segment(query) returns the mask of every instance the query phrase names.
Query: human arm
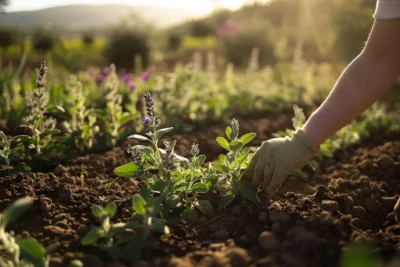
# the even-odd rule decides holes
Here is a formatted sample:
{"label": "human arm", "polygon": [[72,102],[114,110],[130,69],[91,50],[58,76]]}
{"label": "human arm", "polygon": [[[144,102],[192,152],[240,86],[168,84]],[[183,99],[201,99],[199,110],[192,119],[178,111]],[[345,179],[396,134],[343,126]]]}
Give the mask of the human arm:
{"label": "human arm", "polygon": [[328,138],[343,127],[352,121],[381,97],[390,87],[400,75],[400,18],[396,19],[384,20],[375,20],[372,30],[365,47],[361,53],[353,60],[343,72],[330,94],[323,103],[311,116],[306,123],[304,127],[305,132],[310,136],[316,146],[319,146]]}

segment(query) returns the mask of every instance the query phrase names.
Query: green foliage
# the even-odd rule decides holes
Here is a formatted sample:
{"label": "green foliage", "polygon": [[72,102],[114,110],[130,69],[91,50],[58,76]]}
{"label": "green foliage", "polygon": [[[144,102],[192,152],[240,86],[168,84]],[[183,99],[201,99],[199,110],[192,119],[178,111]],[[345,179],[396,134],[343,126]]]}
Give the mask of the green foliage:
{"label": "green foliage", "polygon": [[38,29],[33,33],[32,38],[32,46],[36,51],[45,53],[51,51],[55,45],[56,41],[55,35],[50,30],[42,29]]}
{"label": "green foliage", "polygon": [[26,107],[29,113],[27,117],[24,118],[26,124],[20,126],[30,129],[31,135],[24,135],[18,136],[18,141],[22,142],[25,146],[25,158],[30,158],[34,160],[48,160],[51,155],[60,151],[62,143],[62,138],[55,136],[60,133],[60,130],[55,128],[56,124],[56,120],[51,117],[47,117],[45,113],[56,112],[64,112],[64,110],[61,106],[53,105],[48,105],[49,98],[48,93],[46,90],[46,81],[47,69],[46,62],[42,62],[40,69],[35,70],[37,71],[36,89],[29,91],[26,97]]}
{"label": "green foliage", "polygon": [[57,246],[51,245],[45,249],[38,241],[32,238],[23,238],[16,240],[13,236],[13,234],[5,231],[7,226],[17,220],[23,213],[27,211],[33,202],[30,197],[25,197],[17,200],[8,207],[4,212],[0,214],[0,250],[7,252],[6,253],[6,257],[0,257],[0,265],[6,267],[48,267],[50,259],[49,254],[56,250]]}
{"label": "green foliage", "polygon": [[93,34],[89,33],[84,33],[82,36],[82,41],[85,46],[92,46],[95,40],[95,36]]}
{"label": "green foliage", "polygon": [[345,252],[341,259],[340,266],[341,267],[377,267],[382,266],[382,265],[374,255],[373,257],[373,252],[371,248],[365,245],[359,244],[354,244],[350,247],[349,251]]}
{"label": "green foliage", "polygon": [[233,118],[231,125],[226,128],[225,133],[226,137],[217,137],[216,141],[217,141],[219,145],[229,152],[225,155],[220,155],[219,160],[212,163],[212,167],[223,175],[218,181],[215,186],[222,195],[224,197],[220,200],[219,207],[224,208],[233,200],[234,196],[242,194],[244,198],[245,198],[257,205],[256,192],[253,188],[245,183],[241,178],[245,171],[250,159],[249,151],[244,149],[244,146],[251,142],[255,138],[256,134],[254,133],[248,133],[240,137],[239,136],[239,122]]}
{"label": "green foliage", "polygon": [[9,157],[13,155],[14,154],[18,153],[18,150],[21,148],[22,144],[18,144],[13,148],[11,148],[11,145],[14,138],[15,140],[15,137],[10,139],[1,131],[0,132],[0,159],[3,159],[7,165],[9,165],[11,161]]}
{"label": "green foliage", "polygon": [[159,218],[153,217],[157,208],[152,202],[148,203],[139,195],[134,195],[132,199],[132,207],[136,212],[133,217],[133,221],[122,223],[110,224],[110,219],[114,217],[117,211],[117,205],[113,202],[109,203],[104,208],[95,204],[92,208],[92,213],[101,223],[101,227],[88,232],[81,242],[84,245],[91,245],[96,244],[102,249],[107,252],[109,256],[115,260],[123,259],[121,260],[134,261],[140,259],[144,249],[150,244],[150,234],[156,234],[160,235],[169,234],[169,228],[165,225],[165,221]]}
{"label": "green foliage", "polygon": [[[118,25],[112,30],[108,39],[109,40],[105,48],[104,53],[105,57],[107,58],[108,62],[116,65],[121,68],[129,69],[130,71],[133,67],[134,59],[135,56],[140,55],[142,59],[142,63],[145,68],[148,66],[150,58],[150,50],[151,50],[149,42],[149,29],[135,26],[123,25]],[[138,20],[137,23],[142,23]]]}
{"label": "green foliage", "polygon": [[[15,30],[4,28],[0,28],[0,48],[5,51],[5,50],[16,42],[16,35],[14,31]],[[0,5],[1,7],[1,3]]]}
{"label": "green foliage", "polygon": [[127,123],[133,120],[133,115],[127,112],[124,112],[122,106],[122,95],[118,91],[118,80],[115,65],[111,65],[111,69],[110,80],[107,86],[107,95],[104,97],[107,101],[105,109],[101,110],[97,110],[97,115],[104,123],[104,136],[109,147],[113,147],[117,144],[118,138],[122,135],[124,130],[123,126]]}
{"label": "green foliage", "polygon": [[69,134],[70,134],[69,139],[67,142],[71,144],[78,150],[81,152],[88,151],[92,149],[96,134],[100,131],[99,126],[96,125],[97,118],[94,110],[86,107],[87,98],[87,94],[83,90],[81,82],[77,81],[72,77],[71,86],[69,89],[69,92],[72,99],[72,106],[68,110],[68,112],[71,116],[71,121],[65,121],[64,126]]}

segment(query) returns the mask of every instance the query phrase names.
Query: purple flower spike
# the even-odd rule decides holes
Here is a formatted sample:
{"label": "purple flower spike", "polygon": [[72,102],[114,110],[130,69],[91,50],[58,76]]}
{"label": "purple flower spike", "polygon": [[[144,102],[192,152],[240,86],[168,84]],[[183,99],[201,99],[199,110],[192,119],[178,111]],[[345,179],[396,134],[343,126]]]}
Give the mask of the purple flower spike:
{"label": "purple flower spike", "polygon": [[104,68],[102,73],[104,73],[102,74],[106,76],[109,75],[111,72],[111,68],[110,67],[105,67],[107,68]]}
{"label": "purple flower spike", "polygon": [[143,124],[147,125],[150,124],[151,121],[150,118],[146,117],[144,117],[142,121],[143,123]]}
{"label": "purple flower spike", "polygon": [[127,83],[133,79],[133,75],[129,73],[125,74],[122,76],[122,80],[123,79],[125,83]]}
{"label": "purple flower spike", "polygon": [[150,71],[146,71],[141,74],[141,79],[143,82],[147,82],[151,75]]}
{"label": "purple flower spike", "polygon": [[98,74],[97,80],[96,80],[98,85],[102,84],[104,81],[106,77],[102,74],[100,74],[99,76]]}
{"label": "purple flower spike", "polygon": [[135,81],[129,80],[127,83],[127,85],[129,89],[131,92],[135,90],[136,86],[134,82]]}

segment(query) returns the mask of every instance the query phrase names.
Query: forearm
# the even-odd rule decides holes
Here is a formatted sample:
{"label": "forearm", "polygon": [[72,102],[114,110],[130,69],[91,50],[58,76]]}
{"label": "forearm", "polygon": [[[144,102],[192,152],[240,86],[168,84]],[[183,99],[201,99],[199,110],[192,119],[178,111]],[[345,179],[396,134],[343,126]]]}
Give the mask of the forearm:
{"label": "forearm", "polygon": [[312,115],[305,124],[305,130],[313,140],[317,147],[333,134],[352,121],[381,97],[392,85],[400,74],[398,63],[390,59],[383,57],[375,57],[363,52],[347,67],[338,80],[332,91],[324,102]]}

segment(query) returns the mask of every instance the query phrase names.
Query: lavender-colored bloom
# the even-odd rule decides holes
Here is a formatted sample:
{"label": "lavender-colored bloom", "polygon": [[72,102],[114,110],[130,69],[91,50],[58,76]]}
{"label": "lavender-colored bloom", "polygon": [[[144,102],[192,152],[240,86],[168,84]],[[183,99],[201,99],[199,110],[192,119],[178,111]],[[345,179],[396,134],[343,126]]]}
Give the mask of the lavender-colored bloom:
{"label": "lavender-colored bloom", "polygon": [[146,117],[145,116],[142,120],[143,124],[147,125],[150,124],[151,121],[150,118]]}
{"label": "lavender-colored bloom", "polygon": [[133,75],[129,73],[125,73],[127,74],[122,75],[122,79],[123,79],[125,83],[127,83],[132,80],[133,80]]}
{"label": "lavender-colored bloom", "polygon": [[106,67],[105,69],[104,67],[102,74],[105,76],[109,75],[111,72],[112,71],[110,67]]}
{"label": "lavender-colored bloom", "polygon": [[130,80],[127,82],[127,86],[131,92],[135,90],[136,86],[133,80]]}
{"label": "lavender-colored bloom", "polygon": [[143,82],[147,82],[151,75],[151,72],[148,70],[144,72],[141,74],[141,79]]}
{"label": "lavender-colored bloom", "polygon": [[99,74],[101,75],[98,75],[96,80],[98,85],[102,84],[104,81],[106,77],[104,74]]}
{"label": "lavender-colored bloom", "polygon": [[95,73],[95,70],[92,68],[91,67],[88,71],[88,75],[91,77],[94,77]]}
{"label": "lavender-colored bloom", "polygon": [[154,123],[157,127],[160,123],[160,119],[156,115],[154,107],[155,105],[153,98],[149,92],[148,92],[144,94],[145,103],[146,111],[147,116],[153,118],[154,122]]}

